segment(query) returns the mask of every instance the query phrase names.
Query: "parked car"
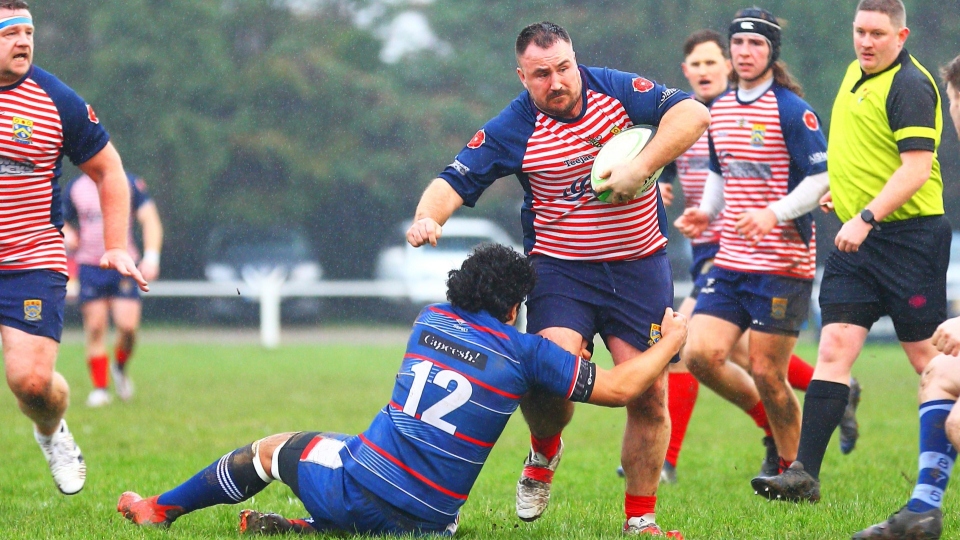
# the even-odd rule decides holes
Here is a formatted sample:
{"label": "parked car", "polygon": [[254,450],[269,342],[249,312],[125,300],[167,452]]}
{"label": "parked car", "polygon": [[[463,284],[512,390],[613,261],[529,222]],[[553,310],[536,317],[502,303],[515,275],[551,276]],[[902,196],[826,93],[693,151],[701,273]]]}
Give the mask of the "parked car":
{"label": "parked car", "polygon": [[[277,227],[258,227],[232,226],[215,228],[208,239],[206,252],[208,256],[204,269],[206,279],[213,282],[245,281],[255,290],[258,282],[275,270],[279,271],[288,283],[315,283],[323,277],[322,267],[312,252],[309,240],[301,231]],[[239,300],[230,298],[212,298],[207,307],[207,312],[213,319],[232,319],[259,312],[251,306],[256,300],[256,296],[242,296]],[[322,304],[321,299],[308,297],[286,298],[282,303],[281,312],[286,318],[313,318],[320,314]]]}
{"label": "parked car", "polygon": [[390,280],[399,282],[406,292],[405,300],[418,308],[426,304],[446,301],[446,283],[448,271],[459,267],[475,246],[485,242],[492,242],[510,246],[522,253],[522,248],[498,225],[487,219],[453,217],[443,225],[441,238],[436,248],[428,244],[414,249],[404,238],[410,222],[401,223],[396,227],[391,244],[380,252],[375,269],[375,278],[381,280]]}

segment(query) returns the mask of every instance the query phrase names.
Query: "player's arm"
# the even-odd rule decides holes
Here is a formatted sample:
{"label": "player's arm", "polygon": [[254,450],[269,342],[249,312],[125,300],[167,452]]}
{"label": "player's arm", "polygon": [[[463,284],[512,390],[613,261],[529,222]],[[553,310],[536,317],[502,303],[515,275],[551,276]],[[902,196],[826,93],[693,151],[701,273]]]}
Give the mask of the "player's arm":
{"label": "player's arm", "polygon": [[956,356],[960,355],[960,317],[956,317],[948,320],[940,324],[931,339],[931,343],[941,352],[948,355]]}
{"label": "player's arm", "polygon": [[757,243],[779,223],[790,221],[810,212],[819,205],[822,198],[829,190],[829,178],[827,172],[820,172],[806,177],[786,196],[761,209],[743,213],[738,218],[735,226],[738,233],[746,239],[751,246]]}
{"label": "player's arm", "polygon": [[98,188],[103,223],[104,243],[106,250],[100,262],[101,268],[113,268],[123,275],[134,278],[145,292],[149,287],[127,251],[127,244],[129,233],[130,193],[128,183],[119,154],[111,143],[107,143],[99,152],[78,167],[94,181]]}
{"label": "player's arm", "polygon": [[163,240],[163,228],[156,205],[152,200],[147,200],[136,210],[136,217],[141,227],[144,251],[139,268],[145,279],[150,282],[159,276],[160,266],[160,256]]}
{"label": "player's arm", "polygon": [[597,368],[596,377],[588,402],[597,405],[616,407],[624,406],[638,397],[650,387],[668,365],[670,361],[681,349],[686,339],[687,329],[687,319],[681,314],[675,313],[671,308],[667,308],[661,325],[661,339],[647,350],[609,370]]}
{"label": "player's arm", "polygon": [[464,202],[462,197],[443,178],[435,178],[425,190],[417,207],[413,223],[406,233],[407,240],[413,247],[418,247],[428,243],[435,247],[442,233],[441,227]]}

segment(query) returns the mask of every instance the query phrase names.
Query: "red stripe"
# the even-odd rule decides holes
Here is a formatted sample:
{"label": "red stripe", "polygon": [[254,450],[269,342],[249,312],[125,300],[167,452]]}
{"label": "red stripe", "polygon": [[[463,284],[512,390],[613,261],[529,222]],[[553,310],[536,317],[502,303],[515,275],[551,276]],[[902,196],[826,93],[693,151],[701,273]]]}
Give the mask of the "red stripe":
{"label": "red stripe", "polygon": [[412,353],[407,353],[404,358],[413,358],[430,362],[442,369],[453,371],[467,378],[470,382],[497,394],[512,399],[521,399],[520,395],[513,394],[496,388],[462,372],[449,366],[439,362],[434,359],[425,356]]}
{"label": "red stripe", "polygon": [[[492,334],[503,339],[509,339],[509,337],[505,334],[487,327],[478,325],[464,321],[462,321],[469,326],[479,331]],[[439,309],[431,305],[430,309],[435,312],[442,314],[458,321],[463,320],[454,313]]]}
{"label": "red stripe", "polygon": [[[494,443],[490,443],[486,442],[470,437],[459,432],[455,432],[453,435],[455,437],[474,444],[480,446],[489,448],[494,446]],[[391,400],[389,403],[389,406],[397,410],[402,411],[402,407],[398,404]],[[420,415],[417,415],[416,418],[420,420]]]}
{"label": "red stripe", "polygon": [[310,442],[304,449],[300,457],[300,461],[305,460],[308,455],[312,450],[324,437],[319,436],[315,436]]}
{"label": "red stripe", "polygon": [[398,459],[377,446],[370,441],[361,433],[359,437],[363,443],[388,460],[403,470],[434,489],[446,495],[462,500],[466,500],[468,495],[459,494],[449,490],[439,485],[413,470],[407,466]]}
{"label": "red stripe", "polygon": [[581,360],[579,356],[577,356],[576,361],[577,365],[573,375],[573,379],[565,398],[569,399],[573,392],[575,387],[575,385],[578,379],[579,371]]}

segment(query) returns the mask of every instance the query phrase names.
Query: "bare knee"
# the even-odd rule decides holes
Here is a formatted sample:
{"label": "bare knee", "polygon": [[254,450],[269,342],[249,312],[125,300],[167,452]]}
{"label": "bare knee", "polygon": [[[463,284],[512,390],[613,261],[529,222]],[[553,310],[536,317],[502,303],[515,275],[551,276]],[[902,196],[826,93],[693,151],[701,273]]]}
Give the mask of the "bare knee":
{"label": "bare knee", "polygon": [[32,408],[39,409],[44,408],[49,396],[52,385],[53,377],[53,373],[40,370],[32,370],[32,371],[8,378],[8,385],[17,398],[26,405]]}
{"label": "bare knee", "polygon": [[710,378],[712,374],[720,370],[726,361],[727,351],[721,349],[716,347],[698,347],[685,352],[689,371],[694,374],[697,378]]}
{"label": "bare knee", "polygon": [[660,377],[649,389],[627,405],[627,410],[628,416],[641,419],[646,423],[652,424],[657,423],[665,423],[667,420],[667,406],[666,381],[665,377]]}
{"label": "bare knee", "polygon": [[785,389],[787,384],[784,374],[768,361],[753,361],[751,364],[750,372],[759,392],[767,395],[779,392]]}

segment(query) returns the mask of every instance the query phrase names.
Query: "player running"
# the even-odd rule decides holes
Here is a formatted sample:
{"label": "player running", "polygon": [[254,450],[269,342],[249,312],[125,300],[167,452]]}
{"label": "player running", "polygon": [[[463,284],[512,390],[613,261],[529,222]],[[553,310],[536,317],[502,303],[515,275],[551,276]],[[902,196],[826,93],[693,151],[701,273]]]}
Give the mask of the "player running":
{"label": "player running", "polygon": [[[782,28],[772,14],[756,7],[739,10],[730,26],[729,41],[737,88],[717,98],[712,104],[709,137],[710,170],[698,208],[688,208],[675,224],[687,237],[696,238],[706,230],[711,220],[722,212],[720,246],[699,293],[691,324],[691,338],[684,351],[692,373],[703,383],[750,414],[775,439],[779,460],[777,470],[761,469],[761,475],[774,474],[794,460],[800,431],[799,403],[787,381],[792,351],[808,311],[815,269],[814,229],[810,212],[827,189],[826,142],[820,130],[818,117],[800,97],[800,89],[779,59]],[[726,359],[747,328],[750,365],[748,371]]]}
{"label": "player running", "polygon": [[127,252],[129,195],[121,160],[92,109],[80,96],[52,75],[32,64],[34,25],[27,3],[21,0],[0,0],[0,102],[4,111],[0,118],[0,194],[0,337],[7,383],[16,397],[21,411],[34,423],[34,435],[48,463],[56,485],[63,494],[75,494],[83,488],[87,467],[64,418],[69,399],[69,385],[55,367],[62,329],[67,277],[66,253],[60,230],[62,219],[58,180],[64,155],[97,183],[103,210],[105,251],[98,264],[132,277],[144,291],[148,287]]}
{"label": "player running", "polygon": [[[90,376],[94,387],[86,401],[88,407],[99,407],[110,403],[108,367],[113,376],[115,391],[122,401],[128,401],[133,397],[134,387],[127,371],[127,366],[134,347],[141,316],[140,294],[135,282],[111,269],[101,269],[98,262],[104,251],[102,215],[96,185],[89,176],[84,175],[69,183],[64,191],[64,222],[63,230],[68,249],[75,251],[74,258],[79,265],[80,303],[86,338],[86,349]],[[141,259],[131,232],[128,242],[130,256],[134,260],[140,259],[138,266],[145,280],[152,281],[158,277],[163,231],[158,211],[141,178],[128,174],[132,212],[141,226],[145,253]],[[115,363],[110,364],[105,343],[110,317],[116,328]]]}
{"label": "player running", "polygon": [[[461,205],[473,206],[484,190],[500,177],[515,174],[526,192],[520,218],[524,228],[524,246],[538,272],[538,282],[527,303],[527,329],[550,339],[574,354],[587,346],[599,332],[616,365],[653,345],[659,338],[661,313],[674,302],[672,276],[666,250],[665,213],[656,188],[636,198],[639,186],[654,172],[677,157],[699,138],[709,119],[707,109],[684,93],[633,74],[578,65],[569,34],[556,24],[544,22],[527,26],[516,39],[517,74],[526,90],[477,133],[451,164],[425,189],[406,239],[414,247],[441,242],[441,226]],[[626,472],[625,529],[632,534],[646,534],[658,529],[655,522],[656,494],[669,436],[669,419],[666,409],[666,372],[629,407],[620,460]],[[534,389],[520,405],[531,432],[531,448],[517,487],[517,515],[526,522],[538,519],[548,506],[553,477],[562,455],[561,431],[573,416],[573,404]],[[591,166],[600,148],[620,131],[638,123],[660,126],[657,134],[635,160],[615,167],[600,189],[611,191],[610,204],[600,201],[590,187]]]}
{"label": "player running", "polygon": [[293,521],[276,515],[242,511],[240,531],[255,532],[301,531],[338,531],[353,534],[451,534],[456,531],[461,509],[497,439],[525,393],[535,385],[562,399],[608,406],[624,406],[648,389],[683,345],[687,320],[667,307],[661,323],[662,336],[658,343],[607,371],[576,355],[540,336],[520,333],[512,326],[520,304],[533,288],[536,278],[532,262],[504,245],[485,245],[476,249],[458,270],[450,271],[447,296],[451,303],[425,307],[414,324],[390,400],[366,431],[356,436],[316,432],[283,433],[263,438],[222,457],[181,485],[165,493],[144,499],[132,492],[122,494],[117,510],[136,524],[167,526],[183,514],[217,504],[235,504],[250,498],[276,479],[286,484],[303,503],[311,517]]}
{"label": "player running", "polygon": [[819,296],[823,322],[816,369],[805,400],[797,463],[780,475],[753,482],[758,495],[784,501],[817,501],[820,497],[820,471],[825,450],[847,404],[849,375],[873,323],[885,314],[891,317],[901,346],[918,374],[938,352],[929,339],[946,317],[946,274],[949,263],[951,236],[950,224],[944,215],[943,185],[937,153],[942,127],[941,99],[932,75],[903,47],[910,32],[901,0],[860,0],[852,28],[857,59],[848,66],[832,109],[829,145],[830,191],[821,202],[835,206],[837,216],[843,223],[825,265]]}

